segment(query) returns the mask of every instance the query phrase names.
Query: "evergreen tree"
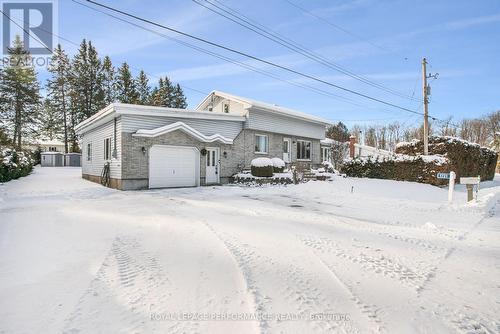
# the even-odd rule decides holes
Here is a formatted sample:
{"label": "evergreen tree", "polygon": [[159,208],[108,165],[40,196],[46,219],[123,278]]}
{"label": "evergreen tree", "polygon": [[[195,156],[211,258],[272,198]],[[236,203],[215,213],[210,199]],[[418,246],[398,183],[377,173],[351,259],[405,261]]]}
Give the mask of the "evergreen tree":
{"label": "evergreen tree", "polygon": [[[68,144],[69,140],[68,131],[68,118],[70,111],[70,89],[71,89],[69,77],[70,71],[70,62],[68,57],[59,44],[53,54],[48,70],[51,74],[51,78],[47,80],[47,99],[45,105],[44,112],[48,114],[43,116],[42,131],[52,139],[52,131],[57,130],[62,132],[65,149],[66,154],[68,151]],[[54,122],[56,121],[62,124],[50,124],[45,122]],[[57,136],[61,135],[58,132]]]}
{"label": "evergreen tree", "polygon": [[333,125],[329,128],[328,129],[326,135],[327,137],[335,140],[340,142],[344,142],[349,141],[349,132],[345,124],[341,122],[337,122],[339,123],[335,125]]}
{"label": "evergreen tree", "polygon": [[149,86],[149,80],[143,70],[141,70],[138,77],[136,81],[137,83],[138,103],[144,105],[148,105],[151,98],[151,90]]}
{"label": "evergreen tree", "polygon": [[139,99],[139,95],[136,88],[136,84],[133,78],[128,65],[125,61],[118,70],[117,81],[117,100],[122,103],[137,103]]}
{"label": "evergreen tree", "polygon": [[172,107],[177,108],[185,109],[187,106],[187,101],[182,89],[179,84],[176,84],[173,94],[173,103]]}
{"label": "evergreen tree", "polygon": [[77,99],[74,104],[75,108],[76,118],[82,120],[91,116],[104,107],[105,103],[104,99],[103,78],[102,64],[98,57],[97,52],[90,41],[88,42],[84,39],[80,45],[78,52],[75,56],[72,63],[72,70],[71,81],[73,93],[73,97]]}
{"label": "evergreen tree", "polygon": [[37,118],[40,107],[40,97],[39,90],[40,86],[36,76],[35,68],[31,60],[31,56],[27,50],[25,50],[22,42],[19,36],[16,36],[13,47],[8,48],[8,63],[4,67],[0,80],[0,115],[13,129],[12,136],[14,145],[20,150],[23,138],[33,133],[37,124]]}
{"label": "evergreen tree", "polygon": [[167,107],[173,107],[174,103],[174,87],[172,83],[169,78],[165,75],[164,84],[164,89],[161,95],[162,102],[162,106]]}
{"label": "evergreen tree", "polygon": [[116,70],[112,64],[111,60],[107,55],[103,61],[102,67],[103,73],[103,78],[104,100],[105,104],[107,105],[116,101]]}
{"label": "evergreen tree", "polygon": [[[63,129],[67,124],[62,119],[64,114],[60,112],[57,105],[52,104],[52,100],[46,99],[44,102],[43,111],[40,116],[41,125],[39,130],[41,135],[45,138],[52,140],[61,138],[61,133],[65,133]],[[65,142],[65,153],[67,153],[67,142]],[[65,134],[67,140],[67,131]]]}
{"label": "evergreen tree", "polygon": [[152,104],[156,106],[169,107],[174,107],[174,92],[175,88],[172,84],[168,77],[163,78],[159,78],[158,87],[153,90],[152,99]]}
{"label": "evergreen tree", "polygon": [[163,78],[160,77],[158,82],[158,86],[153,88],[151,95],[150,104],[154,106],[162,106],[161,92],[164,88],[163,89],[164,85]]}

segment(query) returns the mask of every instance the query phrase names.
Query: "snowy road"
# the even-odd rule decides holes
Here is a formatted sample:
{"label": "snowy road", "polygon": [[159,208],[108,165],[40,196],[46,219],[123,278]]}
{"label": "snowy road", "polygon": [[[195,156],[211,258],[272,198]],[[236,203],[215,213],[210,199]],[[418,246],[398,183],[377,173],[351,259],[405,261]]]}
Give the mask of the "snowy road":
{"label": "snowy road", "polygon": [[[362,179],[339,179],[332,182],[313,182],[297,186],[262,188],[216,187],[129,192],[116,191],[82,180],[79,169],[37,168],[33,175],[0,186],[0,333],[496,333],[500,332],[500,182],[484,183],[478,203],[466,205],[463,190],[459,188],[453,205],[446,204],[447,190],[420,184]],[[222,317],[238,318],[259,315],[254,321],[228,320]]]}

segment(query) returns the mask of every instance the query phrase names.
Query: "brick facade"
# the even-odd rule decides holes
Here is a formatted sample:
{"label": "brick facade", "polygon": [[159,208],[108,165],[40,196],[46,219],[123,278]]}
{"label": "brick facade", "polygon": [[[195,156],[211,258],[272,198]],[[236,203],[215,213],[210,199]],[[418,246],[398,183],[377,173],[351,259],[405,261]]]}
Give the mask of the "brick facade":
{"label": "brick facade", "polygon": [[[120,185],[121,190],[148,188],[149,151],[153,145],[164,145],[196,147],[200,152],[203,148],[218,147],[220,151],[221,168],[220,173],[221,183],[227,183],[230,177],[244,168],[249,168],[252,160],[257,157],[283,157],[283,138],[290,138],[292,142],[292,161],[296,161],[297,139],[309,140],[312,144],[311,153],[311,164],[320,164],[320,141],[316,139],[303,138],[267,132],[243,129],[234,140],[232,145],[222,144],[218,142],[208,143],[201,142],[179,130],[175,131],[153,138],[135,137],[130,133],[122,133],[122,162],[122,181]],[[263,134],[268,136],[269,144],[268,154],[255,153],[255,134]],[[205,173],[206,157],[200,154],[200,184],[205,186]]]}

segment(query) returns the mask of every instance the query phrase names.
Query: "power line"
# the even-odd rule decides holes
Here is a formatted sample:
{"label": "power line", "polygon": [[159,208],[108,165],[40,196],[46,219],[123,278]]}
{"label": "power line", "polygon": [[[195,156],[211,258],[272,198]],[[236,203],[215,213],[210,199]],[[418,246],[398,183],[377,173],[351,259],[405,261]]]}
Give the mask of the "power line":
{"label": "power line", "polygon": [[[217,0],[209,1],[211,0],[203,0],[212,6],[211,7],[201,2],[201,0],[191,0],[195,3],[207,9],[212,12],[225,18],[253,32],[287,48],[327,67],[340,72],[354,79],[362,82],[366,84],[397,96],[411,100],[415,100],[414,98],[405,94],[381,85],[351,71],[313,51],[308,49],[297,42],[281,35],[273,31],[267,27],[255,21],[234,9],[228,6],[223,4]],[[219,5],[215,4],[214,2],[218,3]]]}
{"label": "power line", "polygon": [[[75,0],[72,1],[90,9],[101,13],[105,15],[144,30],[155,34],[182,45],[200,52],[228,62],[246,69],[288,84],[308,90],[319,94],[325,96],[336,99],[340,99],[347,103],[364,108],[375,108],[370,106],[362,105],[349,98],[332,93],[316,87],[291,81],[279,77],[272,73],[243,62],[238,61],[214,52],[175,38],[161,33],[155,30],[150,29],[109,13],[105,12],[93,7],[88,6]],[[376,109],[379,111],[390,113],[390,112],[383,109]]]}
{"label": "power line", "polygon": [[[413,110],[361,93],[313,76],[290,68],[249,54],[205,39],[155,22],[123,11],[91,0],[85,0],[93,4],[135,19],[161,28],[192,39],[230,52],[259,62],[300,76],[353,94],[376,102],[412,113],[418,113]],[[78,1],[74,0],[72,1],[81,5]]]}
{"label": "power line", "polygon": [[[79,48],[80,44],[71,40],[68,39],[60,35],[56,34],[51,31],[49,31],[40,27],[38,29],[53,36],[57,37],[57,38],[75,46]],[[145,74],[151,77],[159,79],[162,77],[147,72],[142,69],[133,66],[129,64],[129,67],[137,71],[144,71]],[[196,92],[202,95],[208,95],[208,93],[191,87],[189,87],[183,84],[183,88]],[[11,20],[13,23],[17,25],[17,23]]]}
{"label": "power line", "polygon": [[328,20],[320,16],[305,8],[290,0],[283,0],[292,6],[300,10],[308,15],[313,17],[321,21],[334,28],[360,40],[369,44],[378,49],[388,52],[395,53],[404,58],[405,62],[408,58],[400,54],[395,51],[383,46],[374,43],[368,39],[361,36]]}

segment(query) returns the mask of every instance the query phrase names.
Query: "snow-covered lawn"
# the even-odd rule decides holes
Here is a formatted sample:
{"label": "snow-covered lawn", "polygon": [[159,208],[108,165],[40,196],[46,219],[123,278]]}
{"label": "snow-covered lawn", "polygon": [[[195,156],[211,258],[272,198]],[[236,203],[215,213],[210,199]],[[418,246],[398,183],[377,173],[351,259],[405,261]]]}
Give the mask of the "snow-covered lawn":
{"label": "snow-covered lawn", "polygon": [[[370,333],[500,333],[500,221],[499,216],[500,182],[483,183],[478,203],[466,205],[464,190],[459,186],[453,205],[446,204],[447,190],[421,184],[363,179],[338,178],[331,182],[312,182],[298,186],[250,188],[232,186],[128,192],[115,191],[81,179],[79,168],[37,168],[32,175],[0,186],[0,333]],[[254,321],[237,321],[244,316],[258,318]]]}

